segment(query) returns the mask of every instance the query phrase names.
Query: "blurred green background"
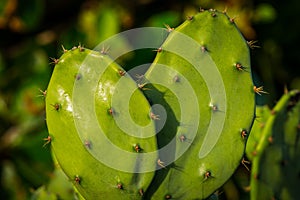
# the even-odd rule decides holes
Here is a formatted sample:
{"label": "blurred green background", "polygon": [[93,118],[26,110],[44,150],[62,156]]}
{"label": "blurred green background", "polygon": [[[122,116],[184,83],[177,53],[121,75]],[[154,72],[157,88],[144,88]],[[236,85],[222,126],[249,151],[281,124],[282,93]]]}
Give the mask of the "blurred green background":
{"label": "blurred green background", "polygon": [[[62,44],[67,50],[79,44],[92,49],[108,37],[125,30],[146,26],[164,27],[164,23],[173,27],[179,25],[189,16],[198,12],[200,7],[207,9],[214,8],[221,10],[227,9],[229,16],[234,17],[236,23],[247,40],[258,41],[254,44],[260,47],[252,50],[252,65],[255,84],[263,87],[269,94],[257,99],[258,104],[266,104],[273,106],[283,93],[285,86],[289,89],[300,88],[300,47],[299,42],[300,30],[299,21],[300,1],[296,0],[222,0],[127,0],[104,1],[87,0],[0,0],[0,149],[1,153],[0,176],[0,199],[37,199],[44,195],[49,199],[56,199],[57,195],[52,195],[51,191],[55,193],[59,190],[56,183],[64,181],[60,195],[62,199],[76,198],[68,180],[58,171],[54,171],[56,163],[52,161],[49,145],[44,145],[44,140],[48,135],[45,121],[44,98],[41,92],[46,89],[53,69],[50,57],[58,57],[63,53]],[[127,59],[119,60],[125,69],[152,61],[155,51],[134,51]],[[229,181],[223,188],[224,198],[233,199],[232,195],[240,199],[239,186],[231,186],[236,183]],[[237,178],[241,183],[246,178],[242,175]]]}

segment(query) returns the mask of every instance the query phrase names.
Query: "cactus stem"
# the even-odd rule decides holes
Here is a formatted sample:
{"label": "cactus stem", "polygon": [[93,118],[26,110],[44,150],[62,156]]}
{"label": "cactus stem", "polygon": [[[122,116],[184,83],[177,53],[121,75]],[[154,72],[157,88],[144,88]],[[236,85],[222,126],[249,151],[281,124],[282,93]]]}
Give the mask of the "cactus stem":
{"label": "cactus stem", "polygon": [[80,175],[76,175],[74,179],[75,184],[80,184],[81,180],[79,176]]}
{"label": "cactus stem", "polygon": [[249,167],[246,165],[251,163],[250,162],[250,161],[245,160],[245,158],[243,158],[241,162],[243,165],[247,170],[248,171],[250,171]]}
{"label": "cactus stem", "polygon": [[159,159],[158,158],[157,163],[158,165],[163,168],[166,168],[166,165],[165,167],[164,162]]}
{"label": "cactus stem", "polygon": [[253,88],[254,92],[258,94],[259,95],[263,94],[261,93],[265,94],[269,94],[269,93],[263,90],[263,86],[258,87],[254,86]]}
{"label": "cactus stem", "polygon": [[168,32],[172,32],[174,29],[175,28],[171,28],[168,24],[164,24],[168,31]]}
{"label": "cactus stem", "polygon": [[42,139],[46,142],[43,144],[43,148],[44,147],[51,142],[52,139],[50,135],[47,137]]}
{"label": "cactus stem", "polygon": [[276,110],[272,109],[271,111],[271,115],[275,115],[276,114]]}
{"label": "cactus stem", "polygon": [[257,155],[257,151],[255,149],[252,153],[253,156],[256,156]]}
{"label": "cactus stem", "polygon": [[52,107],[57,111],[59,111],[61,106],[59,105],[61,104],[56,103],[55,104],[51,104]]}
{"label": "cactus stem", "polygon": [[50,64],[54,64],[55,65],[59,63],[59,59],[54,58],[50,57],[50,60],[51,58],[52,62],[50,62]]}

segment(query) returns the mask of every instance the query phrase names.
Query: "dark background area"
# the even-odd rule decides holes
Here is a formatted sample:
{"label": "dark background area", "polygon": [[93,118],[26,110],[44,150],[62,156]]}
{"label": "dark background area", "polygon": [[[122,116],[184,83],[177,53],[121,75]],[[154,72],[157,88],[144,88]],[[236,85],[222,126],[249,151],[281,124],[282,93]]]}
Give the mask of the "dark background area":
{"label": "dark background area", "polygon": [[[235,22],[247,40],[258,41],[254,44],[260,47],[251,50],[253,75],[255,84],[263,87],[269,94],[257,98],[257,104],[268,104],[271,108],[283,93],[285,87],[289,89],[300,88],[300,46],[299,42],[300,30],[299,22],[300,6],[300,1],[296,0],[281,1],[277,0],[214,0],[175,0],[132,0],[128,1],[118,0],[113,1],[79,0],[0,0],[0,7],[0,153],[0,195],[1,199],[26,199],[33,198],[42,186],[47,186],[47,190],[55,190],[55,184],[51,183],[57,176],[48,145],[43,146],[48,135],[45,121],[44,98],[40,90],[46,90],[53,68],[51,58],[59,57],[62,53],[62,44],[67,50],[79,44],[91,49],[107,38],[119,32],[138,27],[151,26],[164,27],[165,23],[175,28],[189,16],[198,12],[200,7],[207,9],[214,8],[221,10],[227,9],[228,16],[235,17]],[[125,69],[147,62],[151,62],[155,54],[151,50],[134,52],[132,57],[121,62]],[[71,182],[67,180],[65,185]]]}

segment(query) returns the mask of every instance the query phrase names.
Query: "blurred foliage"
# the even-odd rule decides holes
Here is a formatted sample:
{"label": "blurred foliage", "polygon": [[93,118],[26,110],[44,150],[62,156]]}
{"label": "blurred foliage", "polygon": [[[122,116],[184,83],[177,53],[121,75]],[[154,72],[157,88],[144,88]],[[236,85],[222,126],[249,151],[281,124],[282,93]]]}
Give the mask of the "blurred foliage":
{"label": "blurred foliage", "polygon": [[[189,16],[198,11],[200,7],[205,8],[215,8],[221,10],[226,10],[229,15],[234,18],[237,25],[247,40],[259,41],[255,44],[261,47],[252,50],[252,60],[253,74],[257,85],[262,85],[270,94],[257,99],[259,104],[268,103],[271,107],[281,95],[285,86],[300,89],[300,56],[299,43],[300,27],[297,21],[299,14],[300,2],[296,0],[281,1],[277,0],[186,0],[167,1],[153,0],[112,1],[106,0],[101,1],[91,0],[0,0],[0,7],[0,149],[1,153],[0,166],[0,193],[1,199],[37,199],[38,194],[43,195],[50,195],[48,199],[57,199],[57,193],[51,193],[57,172],[51,158],[49,146],[43,146],[44,140],[48,135],[45,122],[44,101],[41,91],[46,89],[52,70],[51,57],[57,57],[63,52],[62,45],[68,49],[80,43],[89,48],[94,48],[102,41],[119,32],[133,28],[147,26],[154,26],[163,27],[167,24],[173,27],[178,25]],[[223,199],[246,199],[247,171],[238,169],[236,174],[224,186],[220,195]],[[148,49],[135,51],[117,60],[127,69],[147,62],[151,62],[156,53]]]}

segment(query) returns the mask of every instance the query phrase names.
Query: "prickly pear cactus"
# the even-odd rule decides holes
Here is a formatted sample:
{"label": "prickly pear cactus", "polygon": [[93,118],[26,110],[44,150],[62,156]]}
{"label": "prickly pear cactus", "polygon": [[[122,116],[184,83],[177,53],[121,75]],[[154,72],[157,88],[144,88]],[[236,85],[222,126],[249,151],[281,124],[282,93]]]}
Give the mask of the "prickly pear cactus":
{"label": "prickly pear cactus", "polygon": [[300,123],[300,92],[294,90],[283,95],[271,112],[270,116],[266,121],[264,127],[260,133],[261,137],[256,147],[253,158],[251,174],[250,193],[251,199],[298,199],[298,196],[300,180],[299,173],[300,175],[300,141],[299,137]]}
{"label": "prickly pear cactus", "polygon": [[264,129],[266,122],[271,114],[271,112],[270,108],[266,105],[262,106],[256,106],[256,112],[255,117],[256,115],[256,119],[254,122],[251,130],[251,134],[249,134],[249,136],[247,140],[246,148],[246,152],[247,158],[251,161],[252,161],[257,152],[256,153],[256,148],[260,140],[262,131]]}
{"label": "prickly pear cactus", "polygon": [[[249,50],[247,43],[231,19],[224,13],[214,10],[202,11],[175,29],[168,27],[169,35],[157,52],[157,56],[147,73],[139,79],[137,85],[125,71],[107,56],[105,51],[96,52],[80,47],[65,51],[60,59],[54,59],[55,68],[47,90],[46,103],[47,123],[50,136],[45,140],[49,142],[61,167],[85,199],[98,199],[102,198],[119,199],[203,199],[208,197],[228,180],[241,161],[245,147],[245,143],[253,121],[255,104],[254,99],[255,92],[251,77]],[[146,100],[141,91],[147,96]],[[152,104],[151,110],[148,101]],[[215,194],[210,198],[216,198]]]}
{"label": "prickly pear cactus", "polygon": [[[85,199],[99,199],[108,197],[112,199],[140,199],[142,191],[146,191],[153,177],[156,166],[157,155],[156,150],[157,146],[154,123],[149,116],[150,107],[146,99],[135,83],[123,69],[112,61],[106,54],[89,50],[80,46],[67,51],[58,59],[54,59],[55,67],[46,93],[46,117],[49,134],[48,140],[61,167]],[[135,127],[130,124],[131,120],[141,127]],[[123,116],[128,117],[126,123],[122,124]],[[129,104],[125,107],[123,101]],[[131,98],[127,99],[130,91]],[[131,131],[132,135],[126,133]],[[144,157],[147,152],[147,159]]]}
{"label": "prickly pear cactus", "polygon": [[234,20],[229,18],[226,14],[215,10],[202,11],[192,17],[174,30],[170,28],[168,37],[158,50],[157,56],[145,76],[145,87],[144,92],[152,104],[162,104],[165,110],[156,109],[155,115],[164,116],[165,112],[167,116],[157,120],[158,125],[163,120],[164,126],[157,136],[161,169],[157,171],[154,179],[146,194],[147,198],[156,199],[202,199],[207,197],[224,184],[233,173],[241,161],[244,153],[246,139],[253,121],[255,107],[253,85],[251,77],[249,50],[247,43],[235,25]]}

